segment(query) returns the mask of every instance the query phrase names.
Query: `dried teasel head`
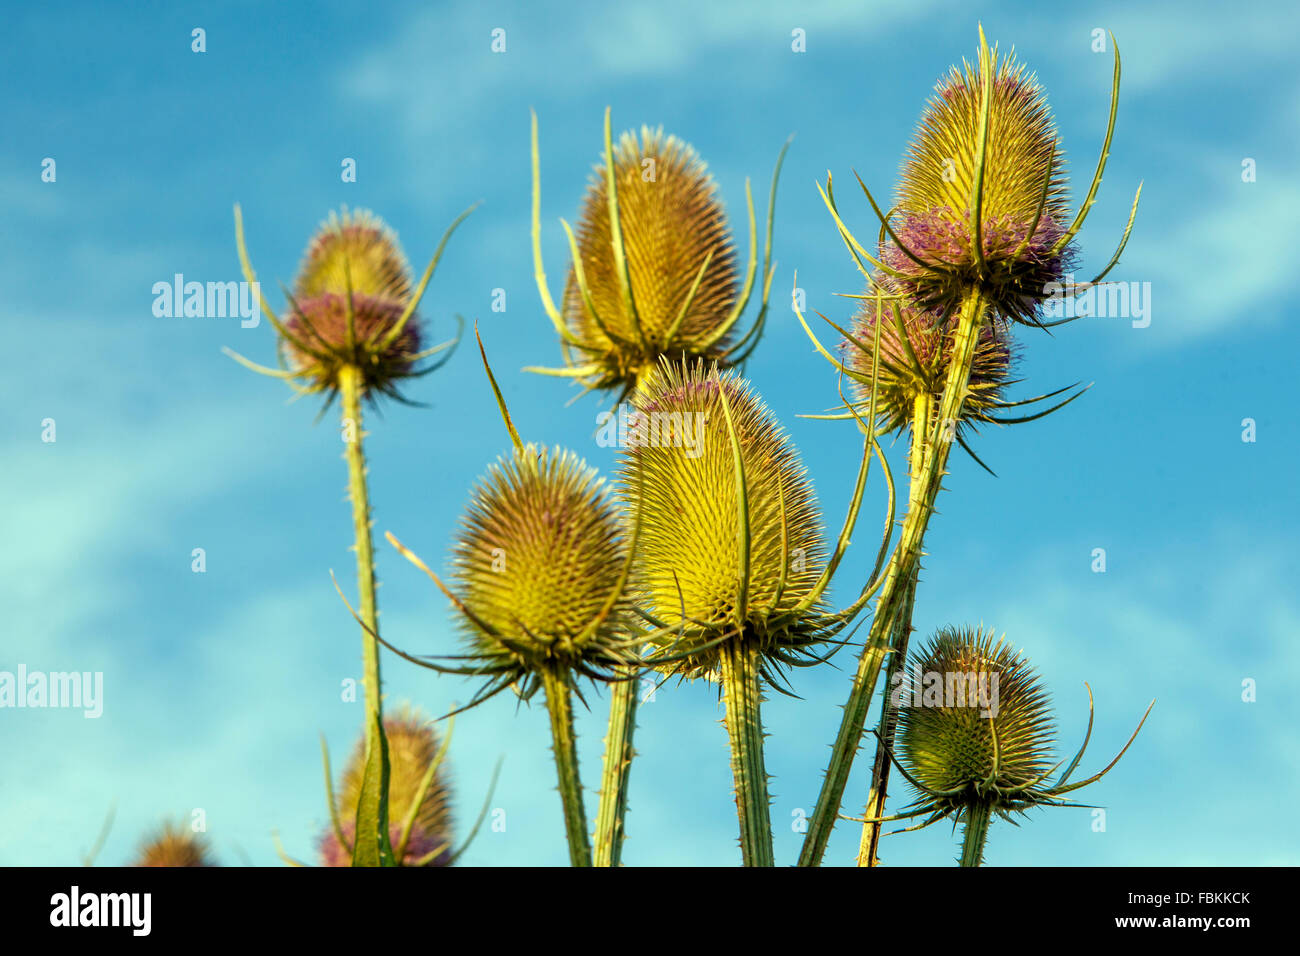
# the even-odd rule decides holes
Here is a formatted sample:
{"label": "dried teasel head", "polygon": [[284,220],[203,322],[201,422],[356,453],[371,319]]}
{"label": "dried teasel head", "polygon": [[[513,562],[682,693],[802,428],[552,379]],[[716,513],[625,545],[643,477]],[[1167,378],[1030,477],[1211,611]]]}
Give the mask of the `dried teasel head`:
{"label": "dried teasel head", "polygon": [[204,835],[180,824],[168,821],[142,842],[131,865],[137,867],[213,867],[218,865],[212,858],[210,844]]}
{"label": "dried teasel head", "polygon": [[[407,707],[383,720],[390,767],[388,801],[391,843],[400,866],[441,866],[449,864],[453,856],[452,839],[451,790],[443,760],[445,755],[445,745],[429,720],[416,710]],[[329,829],[319,838],[318,849],[322,866],[352,866],[352,845],[365,768],[364,736],[357,744],[341,776],[334,816],[339,822],[339,832]],[[412,820],[409,833],[404,825],[408,817]]]}
{"label": "dried teasel head", "polygon": [[[624,133],[614,146],[607,111],[605,160],[598,166],[582,205],[576,232],[568,228],[572,258],[560,310],[553,305],[542,273],[539,241],[536,121],[534,116],[534,250],[542,299],[561,337],[568,366],[562,370],[531,369],[576,378],[589,390],[618,390],[621,400],[649,376],[661,356],[712,361],[724,366],[742,362],[761,334],[770,286],[771,207],[762,278],[762,310],[749,332],[738,336],[735,326],[753,291],[757,259],[753,206],[747,183],[751,239],[749,261],[742,281],[728,221],[713,178],[693,148],[676,137],[648,127]],[[784,148],[772,184],[773,197]]]}
{"label": "dried teasel head", "polygon": [[636,399],[635,435],[629,440],[622,467],[622,487],[629,511],[637,516],[641,527],[635,570],[637,587],[649,616],[663,629],[664,671],[694,678],[714,674],[721,642],[738,638],[758,647],[769,682],[777,665],[810,663],[812,647],[825,640],[838,618],[827,613],[823,597],[828,578],[828,557],[817,500],[810,481],[791,442],[751,387],[736,375],[702,363],[676,363],[663,360]]}

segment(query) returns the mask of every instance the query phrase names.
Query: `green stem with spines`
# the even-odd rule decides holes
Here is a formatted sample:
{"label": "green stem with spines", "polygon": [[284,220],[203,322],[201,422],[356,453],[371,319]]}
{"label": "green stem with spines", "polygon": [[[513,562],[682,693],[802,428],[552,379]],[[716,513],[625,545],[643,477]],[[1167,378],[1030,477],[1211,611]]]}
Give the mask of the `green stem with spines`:
{"label": "green stem with spines", "polygon": [[739,824],[743,866],[774,867],[770,806],[763,752],[764,737],[761,722],[761,687],[758,649],[741,639],[723,641],[720,658],[721,683],[725,710],[724,721],[728,733]]}
{"label": "green stem with spines", "polygon": [[618,867],[621,863],[621,854],[625,833],[625,821],[631,764],[635,755],[633,742],[639,698],[639,671],[634,667],[620,667],[618,677],[623,678],[612,683],[610,710],[602,772],[602,781],[594,837],[594,865],[598,867]]}
{"label": "green stem with spines", "polygon": [[[371,519],[363,441],[364,436],[361,403],[364,388],[361,370],[351,363],[340,367],[338,383],[342,402],[342,421],[353,519],[363,652],[363,681],[366,708],[365,765],[353,847],[353,866],[396,866],[390,838],[387,807],[390,769],[383,729],[379,647],[374,635],[378,633],[377,611]],[[364,835],[373,832],[374,839]]]}
{"label": "green stem with spines", "polygon": [[992,817],[992,806],[985,803],[969,805],[964,812],[964,831],[961,855],[959,862],[960,867],[979,867],[983,861],[983,854]]}
{"label": "green stem with spines", "polygon": [[879,675],[890,648],[890,637],[920,557],[923,539],[938,494],[966,394],[980,331],[987,316],[988,302],[977,287],[963,296],[951,347],[948,370],[936,417],[930,431],[930,453],[926,455],[913,508],[909,507],[880,592],[870,630],[861,653],[830,760],[801,851],[799,866],[820,866],[838,815],[854,758],[858,750]]}
{"label": "green stem with spines", "polygon": [[[879,734],[872,773],[872,781],[864,814],[865,820],[857,863],[860,868],[879,865],[878,849],[883,826],[878,819],[884,815],[891,764],[890,757],[899,713],[892,703],[890,692],[905,661],[910,636],[919,568],[919,561],[909,581],[902,610],[895,624],[891,638],[891,654],[886,675],[885,690],[878,730]],[[908,511],[916,507],[921,488],[920,481],[928,448],[930,418],[934,405],[933,396],[925,389],[914,398],[911,426],[911,445],[909,457],[909,488]]]}
{"label": "green stem with spines", "polygon": [[540,669],[551,728],[559,791],[562,802],[567,840],[571,864],[575,867],[591,867],[593,854],[588,839],[582,788],[580,780],[570,686],[558,665],[548,663]]}

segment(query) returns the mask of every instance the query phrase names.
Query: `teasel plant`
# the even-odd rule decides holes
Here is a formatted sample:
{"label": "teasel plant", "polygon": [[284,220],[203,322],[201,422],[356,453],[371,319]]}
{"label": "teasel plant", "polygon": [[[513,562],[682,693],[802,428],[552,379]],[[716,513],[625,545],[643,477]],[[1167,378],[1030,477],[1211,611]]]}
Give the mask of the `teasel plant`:
{"label": "teasel plant", "polygon": [[[875,276],[872,294],[849,297],[863,300],[849,331],[822,316],[843,338],[838,357],[821,350],[841,375],[850,381],[853,395],[835,414],[802,416],[810,418],[863,420],[875,395],[877,412],[873,419],[876,435],[908,436],[908,510],[917,508],[935,414],[947,377],[952,331],[941,314],[917,308],[906,295],[890,292],[889,281]],[[993,473],[969,444],[969,435],[981,424],[1007,425],[1037,420],[1065,406],[1087,390],[1077,384],[1028,399],[1009,400],[1004,393],[1019,381],[1011,377],[1017,355],[1009,324],[995,315],[980,329],[959,422],[946,424],[942,439],[957,442],[980,466]],[[866,818],[881,816],[887,792],[890,766],[886,755],[898,716],[886,697],[882,708]],[[886,685],[890,686],[907,650],[920,565],[919,559],[906,586],[901,607],[890,633]],[[864,826],[858,862],[864,867],[878,864],[879,826]],[[1018,415],[1013,412],[1072,391],[1071,395],[1047,409]]]}
{"label": "teasel plant", "polygon": [[169,820],[143,839],[130,865],[134,867],[188,867],[205,868],[218,866],[213,856],[209,842],[205,835],[181,824]]}
{"label": "teasel plant", "polygon": [[[396,866],[386,806],[389,770],[383,726],[374,559],[362,413],[363,401],[374,405],[381,396],[412,405],[398,389],[402,382],[434,372],[449,358],[459,337],[424,349],[424,325],[416,311],[452,233],[474,208],[465,211],[447,228],[419,282],[413,286],[411,269],[394,233],[382,220],[366,211],[333,213],[310,242],[292,291],[283,289],[289,310],[282,320],[263,296],[247,251],[240,207],[235,205],[236,246],[245,279],[257,292],[260,308],[278,334],[277,368],[264,367],[230,350],[224,351],[250,370],[285,381],[295,390],[295,398],[320,394],[326,398],[317,421],[339,398],[353,520],[362,635],[366,718],[365,775],[355,823],[353,866]],[[447,353],[437,362],[422,364],[440,353]]]}
{"label": "teasel plant", "polygon": [[945,818],[964,826],[959,865],[970,868],[982,865],[991,822],[997,817],[1016,824],[1016,817],[1039,807],[1080,807],[1063,798],[1102,779],[1129,750],[1154,706],[1153,699],[1127,743],[1104,769],[1083,780],[1070,783],[1091,739],[1095,714],[1091,687],[1085,683],[1089,699],[1089,720],[1082,745],[1055,782],[1048,781],[1066,761],[1052,762],[1056,730],[1050,697],[1028,659],[990,629],[948,627],[938,631],[914,662],[914,671],[905,686],[908,706],[901,707],[896,760],[900,772],[919,795],[903,814],[862,821],[876,823],[925,817],[922,822],[906,830],[919,830]]}
{"label": "teasel plant", "polygon": [[[1067,223],[1067,183],[1057,133],[1042,88],[1011,55],[1003,59],[987,43],[981,26],[978,60],[941,80],[912,143],[894,207],[884,213],[861,178],[857,179],[881,225],[875,256],[852,234],[838,211],[829,174],[821,195],[855,264],[867,280],[878,311],[887,300],[897,340],[911,366],[916,348],[907,322],[927,313],[945,332],[941,390],[925,389],[923,416],[897,408],[889,422],[921,424],[926,437],[918,452],[914,441],[908,505],[877,601],[800,858],[800,866],[820,865],[841,806],[852,763],[859,747],[880,671],[890,653],[904,649],[924,536],[961,425],[1015,418],[996,414],[1008,406],[972,379],[977,365],[999,351],[998,337],[1015,324],[1049,328],[1040,316],[1040,304],[1054,292],[1077,253],[1073,243],[1095,200],[1108,158],[1118,105],[1121,60],[1116,46],[1108,127],[1092,182],[1077,214]],[[1141,192],[1139,185],[1127,223],[1113,258],[1091,284],[1100,283],[1119,261],[1132,229]],[[868,865],[875,862],[874,837],[867,834],[858,862]],[[849,370],[818,343],[798,309],[799,320],[820,351],[844,374]],[[877,320],[872,331],[872,355],[880,356],[880,335],[887,323]],[[869,795],[870,803],[883,803],[884,789]],[[884,363],[886,379],[896,360]],[[887,705],[881,720],[887,730]]]}
{"label": "teasel plant", "polygon": [[443,673],[486,678],[465,709],[480,705],[510,687],[526,703],[541,690],[547,706],[570,861],[573,866],[591,866],[593,861],[579,770],[572,699],[583,701],[582,683],[624,683],[639,671],[639,649],[645,638],[633,618],[629,577],[640,524],[626,524],[605,481],[571,451],[523,443],[514,425],[479,339],[479,347],[487,376],[512,443],[512,451],[493,464],[472,495],[453,552],[454,573],[449,585],[389,532],[389,543],[429,577],[454,606],[468,644],[465,654],[440,659],[411,655],[380,638],[381,643],[406,660]]}
{"label": "teasel plant", "polygon": [[[611,132],[611,112],[606,109],[604,157],[583,201],[576,232],[562,219],[572,258],[560,309],[551,298],[541,252],[539,149],[536,114],[532,114],[533,244],[536,277],[542,303],[559,336],[565,360],[564,369],[529,367],[530,371],[575,378],[589,391],[617,392],[616,406],[642,386],[661,358],[701,357],[727,367],[742,364],[762,336],[774,269],[771,256],[776,191],[789,139],[779,153],[771,182],[761,277],[761,307],[750,330],[738,338],[734,330],[752,295],[758,265],[756,224],[751,187],[745,181],[751,245],[743,285],[726,215],[718,196],[716,184],[690,144],[647,127],[624,133],[615,147]],[[629,674],[611,687],[610,712],[594,841],[596,866],[618,866],[621,858],[641,675]]]}
{"label": "teasel plant", "polygon": [[[626,449],[620,473],[626,507],[637,514],[641,532],[636,551],[635,578],[639,614],[656,630],[646,637],[653,649],[643,660],[647,667],[686,679],[707,678],[718,683],[725,710],[744,865],[774,866],[761,701],[766,688],[789,694],[786,669],[822,663],[843,643],[836,639],[868,602],[867,591],[842,611],[830,611],[824,596],[846,551],[856,522],[875,444],[866,441],[852,502],[833,551],[826,549],[818,501],[793,445],[752,388],[736,374],[703,361],[672,362],[665,359],[635,398],[639,419],[652,429]],[[693,449],[682,447],[685,429],[696,432]],[[878,572],[886,551],[883,544],[876,563]]]}

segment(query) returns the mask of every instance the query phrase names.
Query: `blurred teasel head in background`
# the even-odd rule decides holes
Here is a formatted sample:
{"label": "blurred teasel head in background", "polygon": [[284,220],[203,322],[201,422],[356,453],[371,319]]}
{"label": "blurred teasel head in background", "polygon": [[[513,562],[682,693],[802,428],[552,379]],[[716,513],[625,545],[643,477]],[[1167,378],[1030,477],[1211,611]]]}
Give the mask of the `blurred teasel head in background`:
{"label": "blurred teasel head in background", "polygon": [[178,823],[168,821],[143,840],[130,865],[136,867],[214,867],[218,865],[213,859],[209,842],[206,836]]}
{"label": "blurred teasel head in background", "polygon": [[[453,857],[452,841],[451,788],[444,762],[448,740],[440,738],[431,721],[417,710],[404,706],[397,714],[385,716],[384,723],[390,769],[388,800],[391,845],[400,866],[448,866]],[[353,836],[365,769],[365,736],[358,741],[340,778],[336,804],[331,810],[332,827],[321,835],[317,845],[323,866],[340,867],[351,866]]]}

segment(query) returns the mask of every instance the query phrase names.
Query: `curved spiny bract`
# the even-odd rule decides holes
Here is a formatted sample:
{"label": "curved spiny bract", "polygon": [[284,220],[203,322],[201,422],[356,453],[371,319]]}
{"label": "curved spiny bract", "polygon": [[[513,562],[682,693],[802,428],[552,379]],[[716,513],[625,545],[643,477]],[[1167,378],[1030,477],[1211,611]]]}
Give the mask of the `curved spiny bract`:
{"label": "curved spiny bract", "polygon": [[[844,369],[853,382],[853,400],[860,414],[866,414],[875,395],[878,428],[882,433],[903,431],[912,426],[917,398],[928,396],[936,408],[943,393],[952,354],[953,327],[942,311],[925,311],[901,296],[892,298],[865,298],[853,320],[850,336],[842,343]],[[989,413],[1006,406],[1002,400],[1016,355],[1008,323],[994,317],[980,328],[958,429],[967,429],[974,423],[990,421]]]}
{"label": "curved spiny bract", "polygon": [[136,867],[214,867],[218,865],[212,858],[209,842],[204,835],[180,824],[168,821],[143,841],[130,865]]}
{"label": "curved spiny bract", "polygon": [[[906,158],[891,220],[892,236],[882,242],[880,260],[924,309],[952,309],[964,291],[975,285],[982,286],[994,310],[1007,319],[1035,324],[1038,306],[1071,267],[1073,250],[1055,248],[1068,228],[1068,184],[1054,121],[1037,78],[1011,55],[999,61],[995,51],[982,65],[963,64],[940,81],[924,113]],[[982,99],[986,68],[991,78],[987,148],[980,166]],[[974,232],[976,215],[980,242],[977,249]],[[971,209],[972,197],[979,203],[978,211]]]}
{"label": "curved spiny bract", "polygon": [[[397,862],[404,866],[446,866],[452,858],[451,792],[445,769],[440,764],[426,788],[424,782],[431,766],[438,759],[441,741],[431,722],[417,711],[404,707],[398,714],[386,716],[384,722],[390,768],[388,798],[391,843],[396,853],[402,842],[404,827],[413,805],[417,807],[403,853]],[[358,741],[340,778],[336,811],[346,846],[340,843],[338,835],[331,828],[321,835],[318,846],[322,866],[352,866],[352,842],[365,771],[365,735]]]}
{"label": "curved spiny bract", "polygon": [[571,452],[529,445],[494,464],[474,491],[454,551],[454,589],[464,609],[460,617],[470,641],[472,656],[483,663],[484,673],[509,674],[524,683],[520,693],[527,698],[539,687],[542,668],[557,667],[571,679],[574,670],[589,676],[607,676],[611,667],[636,660],[628,641],[631,606],[624,575],[628,545],[616,506],[596,472]]}
{"label": "curved spiny bract", "polygon": [[[791,442],[750,386],[734,374],[703,363],[674,363],[664,360],[637,396],[637,433],[622,463],[622,490],[629,510],[638,512],[642,527],[635,564],[638,589],[648,612],[664,627],[664,650],[674,658],[661,669],[693,678],[716,673],[723,635],[756,644],[765,670],[783,663],[792,663],[827,636],[827,612],[818,587],[827,559],[821,517],[811,484]],[[749,528],[742,530],[738,498],[742,495],[727,416],[729,410],[740,450]]]}

